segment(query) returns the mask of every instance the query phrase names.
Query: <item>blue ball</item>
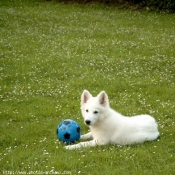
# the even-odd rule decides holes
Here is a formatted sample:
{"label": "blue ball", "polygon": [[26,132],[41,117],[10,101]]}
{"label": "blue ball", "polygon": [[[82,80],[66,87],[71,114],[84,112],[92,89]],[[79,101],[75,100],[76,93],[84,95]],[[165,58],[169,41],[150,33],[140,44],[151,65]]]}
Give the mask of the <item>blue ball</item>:
{"label": "blue ball", "polygon": [[80,139],[81,133],[81,129],[79,124],[75,121],[70,119],[65,119],[67,120],[63,120],[58,126],[57,129],[57,133],[58,139],[62,141],[67,143],[71,143],[76,141]]}

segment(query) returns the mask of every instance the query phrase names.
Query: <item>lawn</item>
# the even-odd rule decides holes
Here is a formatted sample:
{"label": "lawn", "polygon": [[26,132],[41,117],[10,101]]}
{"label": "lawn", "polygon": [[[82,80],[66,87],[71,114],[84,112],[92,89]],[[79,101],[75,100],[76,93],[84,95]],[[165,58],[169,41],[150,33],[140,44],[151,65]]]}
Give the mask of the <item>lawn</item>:
{"label": "lawn", "polygon": [[[175,14],[163,14],[154,12],[134,11],[94,4],[89,5],[67,4],[49,1],[1,0],[0,5],[0,130],[0,174],[60,174],[109,175],[175,175]],[[90,148],[84,148],[72,151],[64,149],[64,144],[58,141],[56,134],[57,125],[64,119],[70,118],[76,120],[81,126],[83,135],[89,129],[84,125],[80,111],[80,96],[84,89],[89,90],[95,97],[100,91],[105,90],[109,97],[111,107],[124,115],[130,116],[147,113],[155,117],[159,126],[160,138],[153,142],[147,142],[143,144],[126,146],[112,145]]]}

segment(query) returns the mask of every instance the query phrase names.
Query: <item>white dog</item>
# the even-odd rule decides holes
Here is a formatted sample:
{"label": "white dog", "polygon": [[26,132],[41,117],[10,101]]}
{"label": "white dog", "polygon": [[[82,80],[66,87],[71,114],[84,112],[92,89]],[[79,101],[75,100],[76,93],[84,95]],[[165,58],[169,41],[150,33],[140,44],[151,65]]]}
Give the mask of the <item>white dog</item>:
{"label": "white dog", "polygon": [[148,115],[140,115],[132,117],[127,117],[123,116],[110,108],[107,94],[103,91],[99,93],[97,97],[94,97],[85,89],[81,96],[81,111],[84,118],[85,124],[89,126],[90,132],[86,134],[81,136],[81,139],[88,139],[93,138],[93,140],[79,143],[74,145],[70,145],[66,146],[66,149],[74,149],[83,147],[101,145],[105,145],[111,143],[122,145],[138,143],[142,143],[145,141],[151,141],[157,139],[159,135],[158,128],[157,124],[154,118]]}

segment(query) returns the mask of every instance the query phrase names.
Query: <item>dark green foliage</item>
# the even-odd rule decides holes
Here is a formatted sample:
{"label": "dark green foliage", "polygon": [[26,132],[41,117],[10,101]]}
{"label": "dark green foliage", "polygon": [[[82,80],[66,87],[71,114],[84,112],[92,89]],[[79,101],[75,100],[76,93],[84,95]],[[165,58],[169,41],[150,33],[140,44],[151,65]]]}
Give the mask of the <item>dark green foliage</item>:
{"label": "dark green foliage", "polygon": [[175,10],[175,1],[173,0],[130,0],[131,3],[138,4],[141,6],[146,7],[155,7],[159,9],[160,10],[167,10],[171,12],[174,12]]}
{"label": "dark green foliage", "polygon": [[92,3],[94,2],[107,4],[114,5],[122,5],[124,7],[130,7],[136,6],[138,8],[145,8],[150,10],[151,9],[156,9],[162,11],[171,12],[175,12],[175,0],[60,0],[66,2],[71,2],[88,3]]}

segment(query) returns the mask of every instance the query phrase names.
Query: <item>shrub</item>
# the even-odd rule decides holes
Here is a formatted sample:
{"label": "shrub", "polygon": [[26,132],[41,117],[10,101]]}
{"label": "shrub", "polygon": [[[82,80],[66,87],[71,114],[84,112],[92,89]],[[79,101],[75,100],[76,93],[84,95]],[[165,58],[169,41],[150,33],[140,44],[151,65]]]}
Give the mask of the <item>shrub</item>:
{"label": "shrub", "polygon": [[170,12],[175,12],[175,1],[173,0],[130,0],[129,2],[134,4],[138,4],[143,7],[154,7],[160,10],[166,10]]}
{"label": "shrub", "polygon": [[175,12],[175,0],[60,0],[66,2],[71,2],[88,3],[95,2],[109,4],[117,4],[124,5],[124,7],[129,6],[127,7],[135,5],[141,8],[145,8],[145,7],[149,9],[152,8],[160,10],[160,11]]}

